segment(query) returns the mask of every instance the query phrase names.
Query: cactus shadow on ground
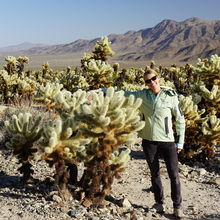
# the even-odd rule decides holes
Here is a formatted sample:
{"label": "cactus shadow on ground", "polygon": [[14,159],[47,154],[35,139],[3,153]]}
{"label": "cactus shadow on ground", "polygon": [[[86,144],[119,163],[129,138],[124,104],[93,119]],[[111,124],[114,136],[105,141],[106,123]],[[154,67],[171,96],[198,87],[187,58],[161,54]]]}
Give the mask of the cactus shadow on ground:
{"label": "cactus shadow on ground", "polygon": [[[0,196],[2,196],[6,198],[9,197],[16,199],[27,198],[35,198],[32,196],[24,196],[23,194],[19,194],[11,193],[10,191],[15,188],[18,189],[22,189],[24,188],[22,183],[20,181],[20,177],[16,176],[12,176],[8,175],[5,173],[1,171],[0,172]],[[8,191],[1,192],[3,188],[6,189],[7,187]],[[35,188],[34,186],[33,188]]]}
{"label": "cactus shadow on ground", "polygon": [[145,159],[145,156],[143,151],[141,150],[138,151],[132,150],[130,154],[131,156],[131,158],[138,159]]}
{"label": "cactus shadow on ground", "polygon": [[[41,197],[46,195],[52,188],[54,184],[54,183],[46,179],[44,181],[40,181],[37,179],[32,178],[28,183],[23,183],[22,180],[21,176],[14,176],[8,175],[4,172],[0,170],[0,196],[2,196],[6,198],[9,197],[16,199],[20,199],[24,198],[35,199],[35,195],[37,195]],[[21,192],[22,193],[12,193],[10,192],[15,190],[13,189],[24,191],[30,193],[30,195],[25,194]]]}

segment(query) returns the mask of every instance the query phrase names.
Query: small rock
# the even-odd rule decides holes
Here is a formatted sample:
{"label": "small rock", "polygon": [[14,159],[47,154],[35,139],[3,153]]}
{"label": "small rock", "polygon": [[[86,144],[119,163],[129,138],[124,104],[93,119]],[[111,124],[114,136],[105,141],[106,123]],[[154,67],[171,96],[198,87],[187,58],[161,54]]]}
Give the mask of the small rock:
{"label": "small rock", "polygon": [[132,206],[129,200],[125,198],[122,198],[124,199],[119,200],[119,206],[127,208],[133,207]]}
{"label": "small rock", "polygon": [[74,216],[80,219],[83,217],[81,216],[84,216],[87,212],[86,208],[82,207],[78,208],[76,211],[76,215]]}
{"label": "small rock", "polygon": [[37,204],[32,205],[37,209],[41,207],[41,204],[39,203],[35,203]]}
{"label": "small rock", "polygon": [[88,219],[90,220],[100,220],[100,218],[95,216],[93,216]]}
{"label": "small rock", "polygon": [[216,177],[212,179],[208,182],[211,184],[213,184],[220,185],[220,177]]}
{"label": "small rock", "polygon": [[188,209],[192,211],[192,214],[195,214],[193,215],[198,214],[198,208],[196,206],[192,205],[187,207],[189,208]]}
{"label": "small rock", "polygon": [[52,198],[52,200],[58,203],[62,202],[62,198],[57,195],[53,195]]}
{"label": "small rock", "polygon": [[206,174],[206,170],[203,168],[201,168],[197,171],[200,173],[198,174],[202,176]]}
{"label": "small rock", "polygon": [[71,217],[75,217],[76,215],[76,210],[70,210],[68,213],[69,216]]}
{"label": "small rock", "polygon": [[140,181],[140,183],[144,183],[145,182],[145,178],[141,178]]}
{"label": "small rock", "polygon": [[24,216],[22,212],[20,212],[18,213],[16,214],[21,218]]}
{"label": "small rock", "polygon": [[88,207],[92,205],[92,202],[90,201],[91,200],[85,199],[82,204],[84,205],[82,206]]}

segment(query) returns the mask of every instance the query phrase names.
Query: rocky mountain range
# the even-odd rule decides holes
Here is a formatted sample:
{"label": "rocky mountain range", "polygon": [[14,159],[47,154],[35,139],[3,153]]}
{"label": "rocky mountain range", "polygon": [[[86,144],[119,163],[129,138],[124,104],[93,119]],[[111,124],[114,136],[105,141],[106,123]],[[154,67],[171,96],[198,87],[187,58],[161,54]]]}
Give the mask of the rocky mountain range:
{"label": "rocky mountain range", "polygon": [[[111,42],[111,47],[116,53],[114,57],[114,61],[127,61],[131,62],[148,61],[153,60],[164,63],[177,62],[177,63],[192,62],[196,61],[199,58],[208,57],[213,54],[217,54],[220,55],[220,20],[216,20],[210,21],[197,18],[190,18],[180,22],[168,19],[162,21],[155,26],[137,31],[129,31],[123,34],[111,34],[107,36]],[[48,54],[52,55],[61,54],[69,54],[91,52],[94,48],[94,44],[100,38],[89,40],[77,40],[68,44],[52,45],[53,46],[36,45],[30,48],[24,50],[27,56],[32,55],[43,55]]]}
{"label": "rocky mountain range", "polygon": [[33,48],[38,47],[36,48],[40,47],[44,47],[46,45],[42,44],[35,44],[28,42],[24,42],[22,43],[17,45],[13,45],[5,47],[0,48],[0,52],[13,52],[22,51],[26,50],[25,51],[30,49]]}

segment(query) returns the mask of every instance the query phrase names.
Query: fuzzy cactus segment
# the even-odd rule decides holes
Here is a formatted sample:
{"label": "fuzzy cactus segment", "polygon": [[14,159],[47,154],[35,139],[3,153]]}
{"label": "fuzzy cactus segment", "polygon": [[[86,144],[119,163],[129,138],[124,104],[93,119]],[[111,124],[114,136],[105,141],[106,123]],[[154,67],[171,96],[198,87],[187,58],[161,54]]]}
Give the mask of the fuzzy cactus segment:
{"label": "fuzzy cactus segment", "polygon": [[40,139],[42,133],[42,129],[40,126],[41,117],[40,116],[35,120],[32,119],[32,115],[29,113],[21,113],[17,116],[18,115],[13,115],[11,124],[9,121],[4,122],[8,131],[12,136],[9,142],[6,143],[6,146],[12,149],[13,149],[13,154],[16,155],[19,161],[22,165],[18,169],[23,175],[22,179],[25,183],[27,181],[31,178],[31,174],[33,173],[31,162],[31,161],[34,157],[34,153],[38,150],[34,145],[35,142]]}
{"label": "fuzzy cactus segment", "polygon": [[103,87],[108,87],[112,85],[113,84],[114,70],[110,65],[105,62],[101,60],[98,60],[92,59],[90,60],[85,62],[84,65],[84,70],[87,82],[89,83],[90,87],[90,89],[95,89]]}
{"label": "fuzzy cactus segment", "polygon": [[12,134],[12,138],[10,140],[7,144],[8,147],[17,148],[21,148],[26,144],[32,143],[39,139],[41,135],[42,131],[42,130],[39,125],[41,120],[41,118],[40,116],[35,120],[33,124],[32,123],[32,115],[29,113],[21,113],[17,116],[18,115],[13,115],[12,118],[12,124],[8,121],[5,122],[6,127],[10,134],[11,133]]}
{"label": "fuzzy cactus segment", "polygon": [[104,56],[112,56],[116,53],[111,49],[110,44],[111,42],[108,41],[108,37],[106,36],[102,37],[101,37],[100,41],[96,42],[95,45],[95,53],[97,54],[101,53],[106,55]]}
{"label": "fuzzy cactus segment", "polygon": [[200,92],[203,97],[207,100],[213,102],[220,102],[220,90],[218,86],[219,85],[213,85],[212,89],[211,90],[211,91],[207,89],[205,85],[201,85],[200,87],[199,85]]}
{"label": "fuzzy cactus segment", "polygon": [[201,110],[198,109],[198,105],[195,104],[193,100],[192,96],[186,96],[180,95],[179,98],[181,104],[181,108],[184,114],[186,121],[186,127],[189,127],[195,125],[196,123],[203,122],[205,119],[200,116],[205,113],[205,109],[201,109]]}
{"label": "fuzzy cactus segment", "polygon": [[130,154],[131,150],[129,149],[127,149],[125,150],[120,153],[117,151],[113,152],[111,155],[109,162],[110,166],[111,164],[118,165],[124,167],[128,162],[130,159]]}
{"label": "fuzzy cactus segment", "polygon": [[121,85],[118,86],[117,84],[118,88],[120,88],[121,90],[128,91],[132,91],[141,90],[145,88],[146,87],[145,85],[133,84],[134,83],[121,82]]}
{"label": "fuzzy cactus segment", "polygon": [[200,59],[199,57],[197,65],[197,71],[203,76],[204,76],[208,74],[212,77],[219,75],[218,73],[220,69],[220,57],[216,54],[214,55],[212,55],[210,59]]}
{"label": "fuzzy cactus segment", "polygon": [[76,116],[77,120],[82,120],[87,125],[80,128],[85,134],[97,136],[97,132],[101,136],[108,134],[112,134],[117,141],[118,145],[135,142],[134,133],[142,129],[144,125],[144,121],[140,121],[139,108],[142,102],[141,98],[135,99],[134,96],[125,97],[123,91],[115,91],[113,87],[111,87],[106,90],[106,95],[102,92],[92,94],[93,96],[93,100],[90,104],[84,103],[81,107],[81,113]]}
{"label": "fuzzy cactus segment", "polygon": [[40,86],[35,97],[36,100],[43,101],[49,108],[54,105],[55,105],[55,96],[56,96],[58,92],[60,92],[63,87],[63,85],[58,83],[49,83],[45,86]]}
{"label": "fuzzy cactus segment", "polygon": [[65,120],[60,119],[60,118],[54,121],[51,121],[44,126],[44,132],[43,132],[45,139],[46,144],[44,144],[44,152],[47,154],[51,154],[56,151],[59,151],[64,157],[71,158],[75,158],[77,154],[78,150],[80,152],[84,150],[84,145],[88,144],[91,140],[89,138],[85,138],[78,133],[78,124],[79,123],[74,120],[75,119],[70,117]]}
{"label": "fuzzy cactus segment", "polygon": [[74,93],[64,90],[63,91],[59,91],[55,96],[55,102],[60,105],[57,107],[56,108],[57,112],[59,112],[60,116],[65,119],[68,117],[74,116],[74,111],[78,111],[80,107],[81,104],[87,101],[87,94],[86,92],[79,89]]}
{"label": "fuzzy cactus segment", "polygon": [[220,144],[220,120],[216,115],[217,112],[215,111],[213,111],[205,117],[206,121],[202,123],[202,130],[203,134],[207,137],[212,144],[216,145]]}

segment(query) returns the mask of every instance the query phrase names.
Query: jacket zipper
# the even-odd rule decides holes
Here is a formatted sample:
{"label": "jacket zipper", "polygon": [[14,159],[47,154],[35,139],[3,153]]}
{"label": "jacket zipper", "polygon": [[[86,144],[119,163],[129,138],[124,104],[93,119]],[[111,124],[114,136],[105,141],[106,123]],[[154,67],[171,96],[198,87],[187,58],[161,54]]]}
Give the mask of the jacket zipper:
{"label": "jacket zipper", "polygon": [[165,117],[164,120],[165,128],[165,132],[168,137],[169,132],[168,121],[168,117]]}
{"label": "jacket zipper", "polygon": [[160,92],[157,94],[157,96],[153,103],[153,110],[152,123],[151,136],[152,141],[153,139],[153,133],[155,121],[154,117],[155,119],[155,109],[156,105]]}

